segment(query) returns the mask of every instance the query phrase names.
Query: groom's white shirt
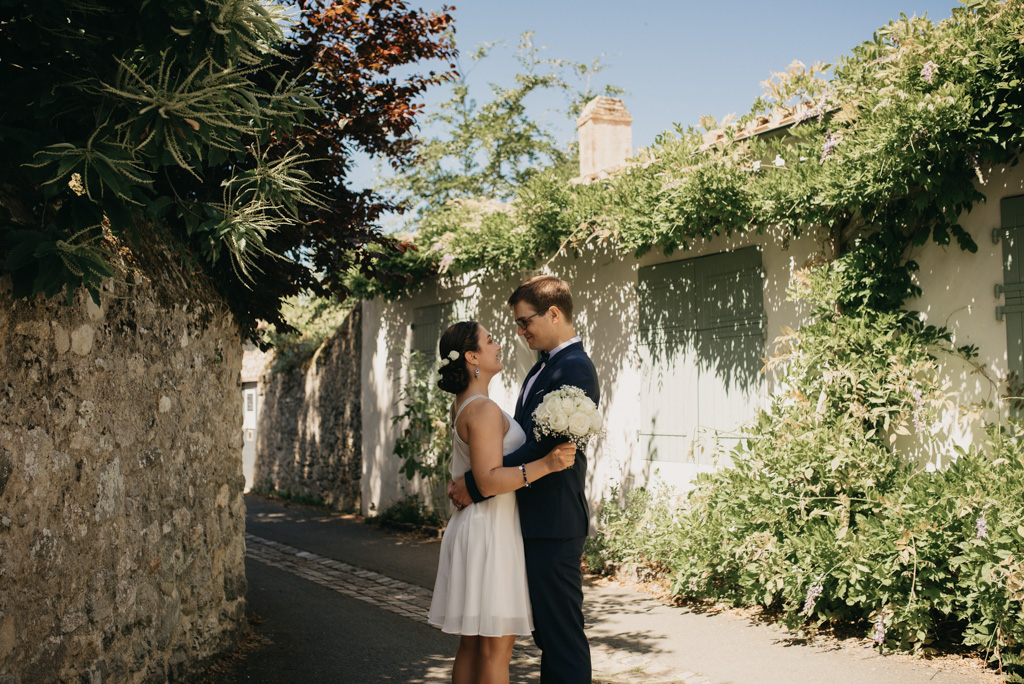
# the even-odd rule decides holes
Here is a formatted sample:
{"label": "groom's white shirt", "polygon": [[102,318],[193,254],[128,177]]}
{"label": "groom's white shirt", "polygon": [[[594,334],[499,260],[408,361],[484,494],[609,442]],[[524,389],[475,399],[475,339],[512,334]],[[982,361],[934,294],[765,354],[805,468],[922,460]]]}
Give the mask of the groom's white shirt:
{"label": "groom's white shirt", "polygon": [[547,362],[542,364],[538,371],[530,377],[527,383],[524,387],[519,398],[520,404],[524,404],[537,377],[542,373],[548,362],[561,351],[567,347],[577,342],[581,342],[580,336],[575,336],[550,351]]}

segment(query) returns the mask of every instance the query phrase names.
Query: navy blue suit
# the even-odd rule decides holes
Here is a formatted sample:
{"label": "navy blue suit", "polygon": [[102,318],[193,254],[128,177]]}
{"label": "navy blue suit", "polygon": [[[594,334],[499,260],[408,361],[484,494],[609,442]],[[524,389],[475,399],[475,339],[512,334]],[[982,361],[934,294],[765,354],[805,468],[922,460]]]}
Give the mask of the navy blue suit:
{"label": "navy blue suit", "polygon": [[[584,451],[578,448],[573,468],[548,475],[517,491],[517,496],[534,621],[534,639],[542,651],[541,684],[591,683],[590,649],[584,632],[582,580],[580,561],[589,526],[589,508],[585,494],[587,459]],[[580,343],[574,343],[559,352],[539,370],[544,361],[538,361],[527,376],[524,387],[531,377],[537,376],[524,401],[517,401],[514,417],[526,434],[526,441],[520,448],[504,457],[504,466],[513,467],[539,460],[565,439],[548,436],[537,439],[534,434],[533,413],[547,393],[568,385],[582,389],[595,403],[599,403],[600,393],[595,367]],[[470,471],[465,476],[467,489],[474,502],[484,501]]]}

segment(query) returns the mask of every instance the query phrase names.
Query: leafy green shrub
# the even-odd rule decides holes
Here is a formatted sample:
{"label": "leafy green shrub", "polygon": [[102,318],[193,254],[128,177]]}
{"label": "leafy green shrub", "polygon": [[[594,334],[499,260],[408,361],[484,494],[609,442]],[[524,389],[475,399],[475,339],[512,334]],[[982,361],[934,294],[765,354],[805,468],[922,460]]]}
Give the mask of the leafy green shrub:
{"label": "leafy green shrub", "polygon": [[301,366],[311,359],[319,347],[332,336],[352,310],[352,303],[340,302],[331,296],[319,297],[307,292],[300,295],[286,298],[281,306],[281,313],[284,320],[292,329],[281,333],[272,325],[266,333],[267,340],[275,350],[273,371],[278,372],[285,372]]}
{"label": "leafy green shrub", "polygon": [[452,445],[449,425],[451,396],[436,386],[437,375],[429,357],[413,350],[407,363],[408,377],[400,391],[401,409],[393,419],[393,424],[403,427],[401,433],[396,439],[393,453],[403,460],[400,470],[410,481],[419,478],[424,485],[425,506],[437,520],[447,520],[448,505],[445,492],[449,475]]}
{"label": "leafy green shrub", "polygon": [[378,517],[380,520],[398,523],[409,524],[422,527],[422,526],[441,527],[445,522],[436,510],[428,508],[416,495],[407,495],[385,508]]}
{"label": "leafy green shrub", "polygon": [[598,505],[598,524],[601,534],[588,538],[584,547],[588,569],[599,572],[618,567],[624,567],[636,573],[644,580],[649,575],[667,574],[671,571],[677,536],[679,532],[677,513],[681,505],[680,497],[663,485],[654,489],[634,488],[622,495],[617,487],[612,488],[609,499]]}

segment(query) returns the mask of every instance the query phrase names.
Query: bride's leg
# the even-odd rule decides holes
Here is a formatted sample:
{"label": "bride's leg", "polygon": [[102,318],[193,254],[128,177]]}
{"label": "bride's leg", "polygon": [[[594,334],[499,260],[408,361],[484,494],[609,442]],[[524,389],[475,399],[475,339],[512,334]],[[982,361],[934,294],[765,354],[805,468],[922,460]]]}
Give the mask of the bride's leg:
{"label": "bride's leg", "polygon": [[479,680],[480,684],[509,684],[509,667],[516,636],[509,635],[500,637],[480,637]]}
{"label": "bride's leg", "polygon": [[452,684],[474,684],[477,680],[476,673],[479,669],[480,637],[476,636],[461,636],[452,673]]}

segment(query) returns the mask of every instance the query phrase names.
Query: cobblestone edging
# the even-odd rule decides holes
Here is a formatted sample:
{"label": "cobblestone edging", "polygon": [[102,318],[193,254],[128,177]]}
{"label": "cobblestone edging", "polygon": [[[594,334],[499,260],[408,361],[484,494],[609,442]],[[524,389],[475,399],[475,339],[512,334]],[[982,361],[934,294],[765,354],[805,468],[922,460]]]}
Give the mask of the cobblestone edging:
{"label": "cobblestone edging", "polygon": [[[246,533],[247,557],[264,564],[293,574],[332,590],[427,625],[427,618],[432,594],[430,590],[284,544]],[[622,684],[641,681],[650,684],[707,684],[708,679],[690,672],[680,672],[660,665],[651,659],[626,652],[621,652],[593,645],[592,654],[595,684]],[[539,671],[540,652],[531,641],[517,640],[513,654],[513,663],[536,667]]]}

